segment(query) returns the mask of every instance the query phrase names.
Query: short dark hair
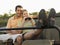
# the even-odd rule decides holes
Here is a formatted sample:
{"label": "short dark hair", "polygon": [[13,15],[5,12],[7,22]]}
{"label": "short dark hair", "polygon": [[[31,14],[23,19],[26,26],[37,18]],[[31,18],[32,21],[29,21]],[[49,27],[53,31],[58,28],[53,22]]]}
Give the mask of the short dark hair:
{"label": "short dark hair", "polygon": [[15,7],[15,12],[19,6],[19,8],[24,8],[20,5],[18,5]]}

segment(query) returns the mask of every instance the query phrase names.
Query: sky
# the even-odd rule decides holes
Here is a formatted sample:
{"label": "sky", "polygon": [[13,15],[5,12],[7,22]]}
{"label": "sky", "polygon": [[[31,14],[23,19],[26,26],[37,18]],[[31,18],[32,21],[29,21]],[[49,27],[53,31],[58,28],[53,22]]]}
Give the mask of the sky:
{"label": "sky", "polygon": [[15,7],[16,5],[20,5],[24,7],[22,8],[29,10],[27,11],[31,13],[32,12],[38,12],[42,9],[46,9],[44,10],[49,11],[50,8],[53,8],[57,11],[55,12],[60,12],[60,0],[0,0],[0,14],[9,13],[10,12],[11,13],[15,13]]}

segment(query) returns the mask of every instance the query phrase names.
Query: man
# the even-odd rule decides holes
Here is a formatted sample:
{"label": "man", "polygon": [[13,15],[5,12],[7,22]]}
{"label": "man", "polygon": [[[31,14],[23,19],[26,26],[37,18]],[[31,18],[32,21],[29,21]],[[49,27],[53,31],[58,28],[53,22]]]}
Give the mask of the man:
{"label": "man", "polygon": [[[18,28],[18,27],[21,27],[22,24],[23,7],[19,5],[18,5],[15,8],[16,15],[13,16],[13,17],[9,18],[8,23],[7,23],[7,28]],[[22,34],[21,33],[22,33],[22,30],[9,30],[7,31],[7,34],[2,34],[2,35],[0,35],[0,40],[4,40],[4,41],[9,39],[13,39],[13,44],[15,42],[15,38],[17,42],[17,45],[21,45],[22,42]],[[21,24],[20,23],[21,23]],[[20,25],[19,24],[20,24]]]}

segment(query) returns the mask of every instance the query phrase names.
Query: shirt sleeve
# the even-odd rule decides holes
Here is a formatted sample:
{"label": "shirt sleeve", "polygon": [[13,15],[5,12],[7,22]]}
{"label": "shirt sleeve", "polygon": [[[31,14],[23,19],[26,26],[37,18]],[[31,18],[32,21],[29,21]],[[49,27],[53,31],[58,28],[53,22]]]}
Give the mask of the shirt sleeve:
{"label": "shirt sleeve", "polygon": [[11,28],[11,20],[9,19],[7,23],[6,29],[7,28]]}
{"label": "shirt sleeve", "polygon": [[[10,18],[7,23],[6,29],[7,28],[11,28],[11,23]],[[11,31],[12,30],[7,30],[6,33],[10,33]]]}

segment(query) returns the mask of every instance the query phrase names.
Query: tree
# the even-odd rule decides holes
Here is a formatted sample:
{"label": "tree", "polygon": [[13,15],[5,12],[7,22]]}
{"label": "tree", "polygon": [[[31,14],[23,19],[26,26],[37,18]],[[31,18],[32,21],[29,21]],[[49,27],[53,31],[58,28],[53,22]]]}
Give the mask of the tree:
{"label": "tree", "polygon": [[3,16],[3,19],[8,19],[8,17],[9,17],[7,13],[6,12]]}

